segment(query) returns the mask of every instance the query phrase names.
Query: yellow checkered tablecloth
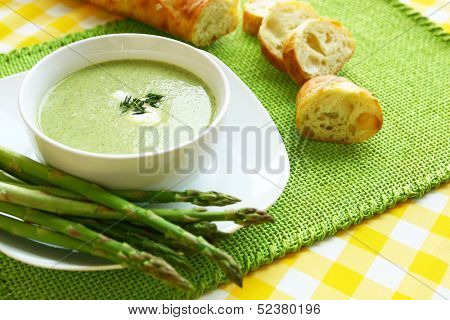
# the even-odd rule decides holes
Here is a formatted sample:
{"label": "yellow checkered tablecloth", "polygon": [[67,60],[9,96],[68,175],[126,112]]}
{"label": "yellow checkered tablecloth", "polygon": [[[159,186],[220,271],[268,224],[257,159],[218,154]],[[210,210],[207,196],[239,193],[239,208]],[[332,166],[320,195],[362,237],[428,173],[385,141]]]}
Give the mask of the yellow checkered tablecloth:
{"label": "yellow checkered tablecloth", "polygon": [[243,290],[232,283],[205,296],[204,298],[217,299],[361,299],[450,299],[450,184],[447,184],[417,200],[412,200],[397,206],[386,213],[379,215],[333,237],[320,242],[309,248],[304,248],[250,274],[244,280]]}
{"label": "yellow checkered tablecloth", "polygon": [[[379,215],[333,237],[289,255],[246,276],[243,289],[232,284],[223,286],[202,298],[207,299],[371,299],[450,299],[450,183],[431,192],[421,199],[409,201],[399,205],[385,214]],[[15,48],[27,46],[98,25],[119,18],[96,7],[76,0],[0,0],[0,52],[7,52]],[[443,0],[401,0],[411,6],[450,32],[450,2]]]}

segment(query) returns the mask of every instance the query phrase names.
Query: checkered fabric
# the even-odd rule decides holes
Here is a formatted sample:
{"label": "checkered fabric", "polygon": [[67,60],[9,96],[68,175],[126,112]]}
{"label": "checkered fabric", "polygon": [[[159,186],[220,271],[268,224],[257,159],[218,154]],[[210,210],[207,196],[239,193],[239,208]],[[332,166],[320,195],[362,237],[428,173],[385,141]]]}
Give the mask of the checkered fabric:
{"label": "checkered fabric", "polygon": [[377,216],[333,237],[289,255],[248,275],[244,280],[243,289],[231,284],[224,286],[203,297],[207,299],[388,299],[450,299],[450,184],[447,184],[417,200],[412,200],[397,206],[384,214]]}
{"label": "checkered fabric", "polygon": [[[333,237],[301,250],[249,274],[244,280],[244,290],[232,284],[226,285],[204,296],[205,299],[310,299],[446,299],[450,298],[450,183],[418,200],[412,200],[398,206],[384,214],[379,215]],[[98,25],[119,18],[91,5],[74,0],[14,0],[0,0],[0,52],[6,52],[15,48],[27,46]],[[406,3],[450,32],[450,2],[443,0],[401,0]]]}
{"label": "checkered fabric", "polygon": [[61,1],[53,0],[0,0],[0,52],[4,53],[16,48],[28,46],[63,36],[64,35],[86,29],[120,18],[92,5],[75,0],[65,0]]}

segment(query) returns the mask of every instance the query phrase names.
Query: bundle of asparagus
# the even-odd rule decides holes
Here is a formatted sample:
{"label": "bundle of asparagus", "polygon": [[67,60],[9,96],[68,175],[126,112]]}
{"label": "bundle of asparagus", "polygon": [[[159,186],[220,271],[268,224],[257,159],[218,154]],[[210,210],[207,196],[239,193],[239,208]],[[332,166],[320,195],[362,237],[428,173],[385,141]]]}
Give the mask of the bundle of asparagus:
{"label": "bundle of asparagus", "polygon": [[[182,290],[192,290],[192,284],[178,273],[174,267],[191,270],[186,254],[202,254],[214,261],[232,281],[241,285],[242,277],[241,269],[237,262],[229,255],[208,242],[224,238],[227,234],[219,231],[213,221],[231,221],[243,225],[251,225],[274,221],[267,212],[249,208],[233,210],[209,211],[203,208],[183,209],[158,209],[150,207],[154,203],[187,202],[201,206],[224,206],[238,202],[237,198],[218,192],[202,192],[194,190],[178,191],[163,190],[157,191],[117,190],[108,190],[94,184],[42,164],[0,146],[0,224],[0,229],[16,235],[105,258],[121,265],[139,270]],[[1,214],[5,213],[16,218],[7,217]]]}

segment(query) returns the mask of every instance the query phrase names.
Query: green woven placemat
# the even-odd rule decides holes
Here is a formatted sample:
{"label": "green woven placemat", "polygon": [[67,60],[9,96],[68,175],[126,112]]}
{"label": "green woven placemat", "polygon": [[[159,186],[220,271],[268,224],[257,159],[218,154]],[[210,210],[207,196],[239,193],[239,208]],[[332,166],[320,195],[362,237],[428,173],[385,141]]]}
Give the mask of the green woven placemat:
{"label": "green woven placemat", "polygon": [[[367,143],[355,145],[339,145],[327,143],[306,142],[297,136],[294,125],[296,85],[284,74],[271,67],[261,56],[256,39],[245,34],[240,30],[220,40],[207,49],[228,65],[255,93],[270,113],[281,133],[288,150],[291,167],[290,181],[281,198],[270,210],[277,220],[276,224],[240,230],[228,240],[219,245],[232,254],[242,265],[246,271],[253,270],[303,246],[311,244],[387,209],[410,197],[418,197],[450,178],[450,57],[449,36],[430,22],[396,0],[310,0],[320,13],[342,21],[353,33],[357,41],[356,54],[340,73],[374,92],[381,102],[384,112],[383,130]],[[25,265],[0,254],[0,297],[22,299],[126,299],[181,298],[188,296],[129,269],[104,272],[69,272],[45,270]],[[120,21],[53,41],[0,56],[0,77],[28,69],[43,56],[65,44],[88,37],[109,33],[132,32],[161,34],[153,29],[131,21]],[[197,288],[192,297],[214,288],[224,280],[223,274],[206,259],[198,258],[194,260],[196,273],[188,275]]]}

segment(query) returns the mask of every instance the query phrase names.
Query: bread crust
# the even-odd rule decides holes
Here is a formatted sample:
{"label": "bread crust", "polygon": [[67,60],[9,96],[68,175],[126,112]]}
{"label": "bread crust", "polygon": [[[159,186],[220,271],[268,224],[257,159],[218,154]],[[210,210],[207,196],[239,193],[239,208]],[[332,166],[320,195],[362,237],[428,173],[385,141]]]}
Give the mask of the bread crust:
{"label": "bread crust", "polygon": [[297,102],[307,99],[311,94],[316,93],[316,91],[325,89],[328,86],[338,83],[350,81],[345,78],[333,75],[324,75],[326,76],[321,76],[313,78],[308,81],[302,86],[297,95]]}
{"label": "bread crust", "polygon": [[[232,6],[232,0],[129,0],[125,1],[117,0],[86,0],[109,11],[132,18],[183,39],[191,42],[196,45],[206,45],[194,42],[194,36],[195,28],[204,9],[214,1],[223,1]],[[227,31],[231,32],[235,28],[236,24]],[[237,14],[230,11],[230,15]]]}
{"label": "bread crust", "polygon": [[307,3],[299,1],[286,1],[284,2],[279,2],[270,7],[269,14],[263,18],[261,26],[258,35],[259,42],[261,46],[261,50],[263,54],[269,61],[272,64],[278,69],[282,71],[286,71],[283,56],[282,47],[288,35],[285,33],[291,31],[285,27],[281,29],[285,34],[274,36],[281,43],[281,46],[274,46],[270,44],[271,39],[270,38],[272,34],[270,26],[272,19],[284,21],[282,18],[286,18],[285,14],[287,13],[294,14],[289,21],[293,22],[297,25],[310,18],[319,17],[317,13],[312,6]]}
{"label": "bread crust", "polygon": [[243,30],[247,33],[253,36],[257,36],[263,19],[263,17],[254,14],[246,10],[245,9],[243,16]]}
{"label": "bread crust", "polygon": [[[369,90],[358,86],[349,80],[343,77],[339,77],[332,75],[326,75],[313,78],[305,83],[299,91],[296,98],[296,126],[300,134],[310,139],[321,141],[332,142],[346,144],[362,142],[368,140],[382,128],[383,122],[383,116],[381,107],[379,102]],[[363,101],[370,110],[362,113],[370,115],[368,123],[369,128],[362,128],[359,135],[354,136],[347,134],[345,139],[335,139],[315,134],[308,122],[312,119],[307,119],[306,115],[312,106],[316,108],[318,104],[325,96],[353,97],[354,101],[356,96],[359,101]],[[350,125],[355,125],[355,130],[361,130],[353,121]]]}
{"label": "bread crust", "polygon": [[279,70],[281,71],[285,71],[284,60],[276,55],[276,54],[272,52],[268,44],[266,44],[265,39],[260,35],[262,34],[258,33],[258,39],[260,44],[261,50],[262,53],[271,64]]}
{"label": "bread crust", "polygon": [[309,79],[308,78],[303,71],[303,70],[297,60],[295,47],[296,37],[291,35],[287,39],[284,44],[283,49],[283,61],[285,69],[293,80],[297,82],[300,86]]}
{"label": "bread crust", "polygon": [[355,48],[355,43],[351,34],[339,21],[321,17],[309,20],[290,33],[283,46],[283,58],[286,71],[294,81],[301,86],[307,81],[317,75],[311,75],[302,68],[302,61],[299,60],[299,54],[298,52],[299,48],[298,41],[304,41],[303,29],[306,23],[314,21],[319,21],[323,23],[329,23],[337,28],[350,39],[351,49],[351,54],[346,58],[348,59],[342,61],[337,68],[336,73],[341,69],[346,62],[350,59],[354,52]]}
{"label": "bread crust", "polygon": [[272,6],[279,2],[286,2],[289,0],[247,0],[244,6],[243,23],[243,30],[250,35],[257,36],[264,17],[268,12],[264,13],[265,10],[269,10],[271,6]]}

